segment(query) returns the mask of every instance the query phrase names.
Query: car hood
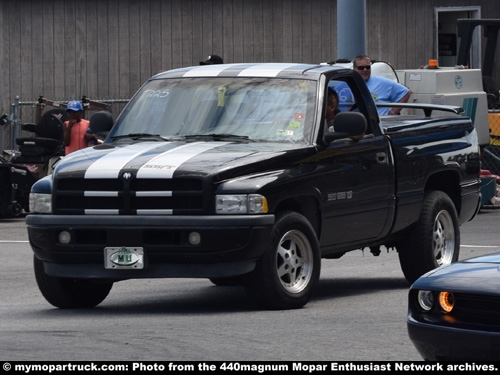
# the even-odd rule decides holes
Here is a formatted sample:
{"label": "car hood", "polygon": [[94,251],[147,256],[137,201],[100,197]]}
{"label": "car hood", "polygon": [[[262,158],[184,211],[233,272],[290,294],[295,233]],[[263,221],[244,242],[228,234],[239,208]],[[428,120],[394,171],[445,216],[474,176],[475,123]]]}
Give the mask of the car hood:
{"label": "car hood", "polygon": [[237,174],[257,172],[278,168],[295,163],[315,152],[313,146],[291,144],[269,143],[213,142],[143,142],[121,145],[102,145],[77,151],[63,158],[55,167],[54,176],[62,175],[83,176],[87,178],[117,178],[122,172],[134,173],[139,178],[172,178],[184,176],[199,176],[218,175],[219,179],[231,177],[237,170]]}
{"label": "car hood", "polygon": [[457,292],[475,292],[479,291],[483,294],[500,295],[500,253],[492,254],[466,259],[447,266],[443,266],[429,272],[420,277],[412,286],[412,288],[425,289],[446,289]]}

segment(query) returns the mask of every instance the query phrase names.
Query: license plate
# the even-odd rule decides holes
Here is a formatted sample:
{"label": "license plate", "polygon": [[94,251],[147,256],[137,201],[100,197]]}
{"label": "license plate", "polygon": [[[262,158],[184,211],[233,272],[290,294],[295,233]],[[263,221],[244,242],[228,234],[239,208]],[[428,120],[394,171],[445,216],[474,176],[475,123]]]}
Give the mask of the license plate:
{"label": "license plate", "polygon": [[142,247],[107,247],[104,249],[105,255],[105,269],[144,269],[144,252]]}

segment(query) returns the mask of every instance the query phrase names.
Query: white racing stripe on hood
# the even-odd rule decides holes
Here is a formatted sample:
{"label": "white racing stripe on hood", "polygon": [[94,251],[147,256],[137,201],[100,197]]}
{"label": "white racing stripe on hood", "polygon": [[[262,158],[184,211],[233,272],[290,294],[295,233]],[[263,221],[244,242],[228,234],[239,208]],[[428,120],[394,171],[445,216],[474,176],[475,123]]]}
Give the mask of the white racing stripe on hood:
{"label": "white racing stripe on hood", "polygon": [[164,146],[166,143],[155,143],[144,148],[145,143],[136,143],[116,150],[111,152],[97,160],[91,165],[89,167],[85,173],[85,178],[117,178],[122,168],[138,156],[160,146]]}
{"label": "white racing stripe on hood", "polygon": [[201,143],[193,143],[184,145],[165,152],[151,159],[140,168],[137,173],[137,178],[172,178],[174,172],[186,161],[208,150],[227,144],[219,142],[213,143],[199,142]]}
{"label": "white racing stripe on hood", "polygon": [[300,65],[295,63],[288,64],[284,63],[278,63],[274,64],[269,64],[253,66],[243,70],[237,76],[260,77],[276,77],[280,72],[293,66]]}

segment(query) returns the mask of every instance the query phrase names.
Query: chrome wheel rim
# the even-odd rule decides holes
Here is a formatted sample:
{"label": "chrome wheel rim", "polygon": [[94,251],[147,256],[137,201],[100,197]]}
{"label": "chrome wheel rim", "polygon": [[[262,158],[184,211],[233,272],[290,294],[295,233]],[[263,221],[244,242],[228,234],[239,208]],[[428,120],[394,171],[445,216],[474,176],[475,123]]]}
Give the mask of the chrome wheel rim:
{"label": "chrome wheel rim", "polygon": [[290,293],[299,293],[305,289],[309,283],[311,279],[313,271],[313,252],[309,241],[305,235],[301,232],[296,230],[292,230],[284,234],[279,243],[277,250],[277,274],[282,286]]}
{"label": "chrome wheel rim", "polygon": [[455,251],[455,230],[453,221],[451,215],[446,211],[440,211],[436,217],[433,228],[433,239],[434,257],[438,266],[447,265],[452,263],[453,258]]}

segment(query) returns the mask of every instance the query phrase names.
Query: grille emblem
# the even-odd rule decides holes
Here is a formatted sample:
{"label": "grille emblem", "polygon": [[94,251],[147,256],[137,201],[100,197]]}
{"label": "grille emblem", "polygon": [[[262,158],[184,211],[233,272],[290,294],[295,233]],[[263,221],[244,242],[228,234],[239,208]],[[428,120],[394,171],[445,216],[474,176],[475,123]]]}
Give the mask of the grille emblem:
{"label": "grille emblem", "polygon": [[128,172],[127,172],[123,174],[123,178],[126,180],[128,180],[132,178],[132,174]]}

